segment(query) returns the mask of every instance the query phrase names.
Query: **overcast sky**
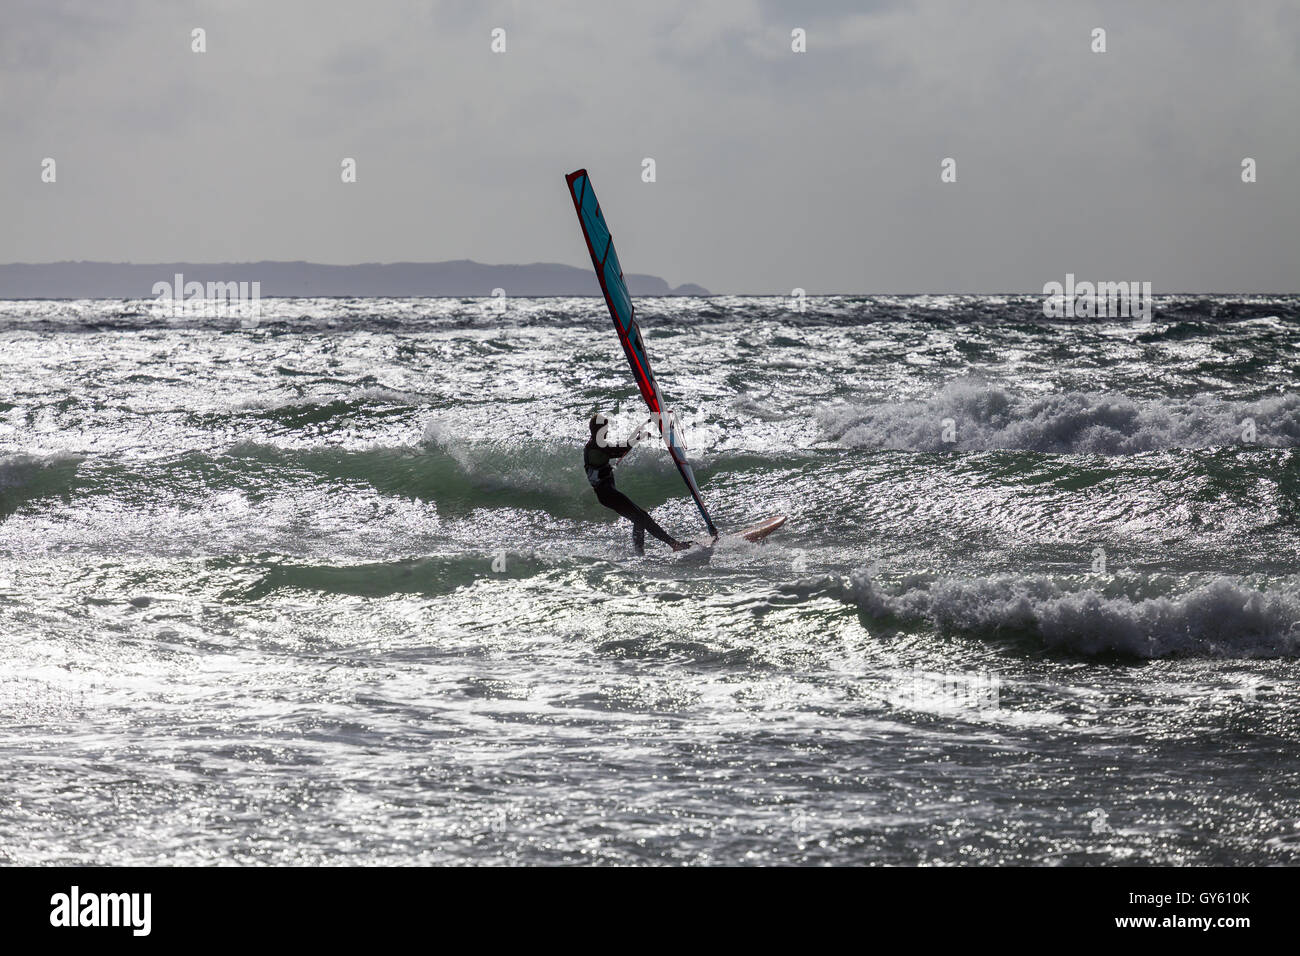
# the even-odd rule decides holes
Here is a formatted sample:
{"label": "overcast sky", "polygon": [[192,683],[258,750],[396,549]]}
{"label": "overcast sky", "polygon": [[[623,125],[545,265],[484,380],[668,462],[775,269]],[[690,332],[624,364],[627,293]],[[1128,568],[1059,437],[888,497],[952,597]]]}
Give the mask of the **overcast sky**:
{"label": "overcast sky", "polygon": [[[1039,291],[1049,279],[1149,280],[1155,291],[1300,292],[1300,5],[1292,0],[1129,2],[770,2],[758,0],[452,2],[232,0],[218,2],[3,0],[0,24],[0,261],[240,261],[275,259],[344,263],[470,258],[488,263],[588,262],[563,175],[586,165],[614,230],[624,268],[728,292]],[[1242,158],[1257,160],[1258,183],[1241,183]],[[342,158],[356,158],[358,182],[341,183]],[[1091,53],[1093,27],[1106,29],[1107,53]],[[207,53],[190,52],[193,28],[206,29]],[[957,182],[939,181],[943,158],[956,159]],[[57,183],[41,183],[43,158],[56,159]],[[492,28],[506,29],[506,53],[490,51]],[[791,52],[793,28],[807,30],[807,53]],[[641,182],[642,158],[655,159],[657,182]]]}

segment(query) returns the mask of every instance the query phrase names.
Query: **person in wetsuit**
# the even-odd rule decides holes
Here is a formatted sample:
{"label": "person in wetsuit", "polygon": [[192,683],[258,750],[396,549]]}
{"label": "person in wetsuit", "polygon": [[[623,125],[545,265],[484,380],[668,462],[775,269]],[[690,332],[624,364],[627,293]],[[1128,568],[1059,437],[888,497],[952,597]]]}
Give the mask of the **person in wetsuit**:
{"label": "person in wetsuit", "polygon": [[615,489],[612,462],[625,456],[641,440],[649,436],[649,432],[641,432],[625,443],[611,443],[606,436],[608,420],[603,414],[597,413],[589,420],[590,437],[584,448],[583,457],[586,474],[599,502],[633,523],[633,544],[638,554],[643,554],[646,531],[677,551],[686,550],[691,544],[678,541],[661,528],[646,511],[640,508],[625,495]]}

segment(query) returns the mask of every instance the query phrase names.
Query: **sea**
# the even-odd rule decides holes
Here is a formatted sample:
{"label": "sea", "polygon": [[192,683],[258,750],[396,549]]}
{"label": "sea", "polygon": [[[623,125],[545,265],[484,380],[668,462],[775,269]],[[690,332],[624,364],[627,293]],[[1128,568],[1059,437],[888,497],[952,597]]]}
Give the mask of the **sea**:
{"label": "sea", "polygon": [[[178,314],[152,300],[0,301],[0,864],[473,865],[1296,865],[1300,848],[1300,297],[1157,295],[1150,319],[1047,319],[1040,295],[644,298],[637,303],[646,345],[714,522],[726,533],[781,514],[788,520],[763,546],[729,540],[676,555],[652,539],[638,557],[627,524],[596,503],[581,468],[589,415],[606,411],[618,436],[634,433],[647,417],[600,299],[266,299],[258,316]],[[617,486],[678,537],[708,542],[701,517],[659,439],[641,443],[617,468]]]}

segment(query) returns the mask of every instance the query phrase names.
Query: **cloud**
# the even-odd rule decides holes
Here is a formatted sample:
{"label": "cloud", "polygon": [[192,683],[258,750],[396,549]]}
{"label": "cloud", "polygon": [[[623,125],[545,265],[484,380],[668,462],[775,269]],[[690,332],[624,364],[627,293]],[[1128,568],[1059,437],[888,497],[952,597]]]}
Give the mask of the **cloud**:
{"label": "cloud", "polygon": [[[1293,290],[1300,214],[1300,136],[1292,117],[1300,60],[1300,11],[1281,0],[1235,7],[1214,2],[973,5],[947,2],[782,4],[771,0],[720,2],[392,2],[363,7],[337,0],[140,2],[102,6],[18,0],[0,8],[0,203],[12,227],[0,234],[0,261],[292,258],[331,262],[473,258],[488,262],[583,261],[562,174],[587,165],[607,207],[627,268],[739,292],[1035,289],[1064,273],[1152,281],[1156,289]],[[1248,154],[1260,163],[1260,183],[1240,184],[1239,161]],[[358,183],[342,185],[338,167],[344,156],[358,160]],[[59,183],[39,182],[41,157],[58,158]],[[1089,52],[1090,29],[1107,28],[1109,52]],[[790,52],[792,26],[808,29],[808,53]],[[957,159],[958,183],[939,183],[939,161]],[[208,30],[208,53],[189,52],[192,27]],[[491,53],[489,30],[507,29],[508,53]],[[656,159],[658,182],[641,182],[642,158]]]}

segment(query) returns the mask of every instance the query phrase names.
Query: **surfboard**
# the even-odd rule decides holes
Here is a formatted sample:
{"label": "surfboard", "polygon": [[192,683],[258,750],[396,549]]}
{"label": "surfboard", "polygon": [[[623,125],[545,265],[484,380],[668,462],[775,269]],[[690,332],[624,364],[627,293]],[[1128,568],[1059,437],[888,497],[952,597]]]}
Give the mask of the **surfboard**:
{"label": "surfboard", "polygon": [[754,526],[741,531],[722,533],[711,545],[739,543],[741,540],[756,543],[763,543],[767,537],[783,525],[788,518],[783,515],[773,516]]}
{"label": "surfboard", "polygon": [[751,542],[762,543],[766,537],[786,523],[787,517],[783,515],[777,515],[769,518],[754,527],[728,535],[720,536],[723,538],[737,536]]}
{"label": "surfboard", "polygon": [[768,536],[783,525],[787,519],[785,515],[776,515],[754,526],[741,531],[724,533],[713,539],[693,542],[691,547],[674,555],[673,558],[688,565],[709,563],[718,547],[726,550],[746,546],[750,543],[764,545]]}

